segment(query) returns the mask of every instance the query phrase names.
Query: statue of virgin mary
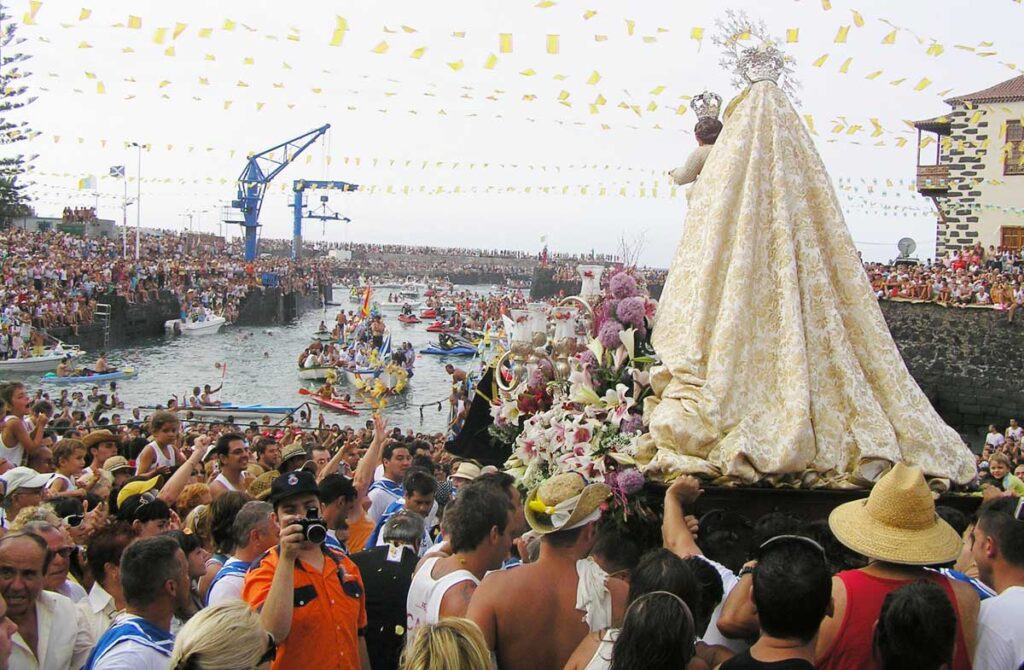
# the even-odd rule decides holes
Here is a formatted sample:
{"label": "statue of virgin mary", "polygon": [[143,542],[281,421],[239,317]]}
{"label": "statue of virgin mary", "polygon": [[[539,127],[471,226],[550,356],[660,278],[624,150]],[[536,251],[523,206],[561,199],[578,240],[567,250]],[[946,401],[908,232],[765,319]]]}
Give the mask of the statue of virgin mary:
{"label": "statue of virgin mary", "polygon": [[737,52],[736,64],[748,87],[735,103],[691,193],[687,221],[667,278],[653,333],[653,345],[662,363],[651,374],[655,395],[645,400],[644,417],[651,431],[641,441],[640,452],[650,458],[648,474],[669,478],[681,472],[697,472],[747,484],[766,480],[781,485],[849,487],[869,485],[897,462],[920,466],[927,475],[965,484],[976,475],[975,459],[957,433],[943,422],[910,375],[884,321],[848,229],[828,175],[809,134],[779,82],[788,60],[767,38],[758,46]]}

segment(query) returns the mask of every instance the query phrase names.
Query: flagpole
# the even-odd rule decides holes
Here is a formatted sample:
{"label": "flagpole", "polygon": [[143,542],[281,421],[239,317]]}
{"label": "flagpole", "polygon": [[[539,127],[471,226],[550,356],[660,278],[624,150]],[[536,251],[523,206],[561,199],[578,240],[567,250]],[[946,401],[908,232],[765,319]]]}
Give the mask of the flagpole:
{"label": "flagpole", "polygon": [[122,234],[122,257],[127,259],[127,207],[128,185],[126,169],[122,168],[122,176],[124,191],[122,206],[123,219]]}

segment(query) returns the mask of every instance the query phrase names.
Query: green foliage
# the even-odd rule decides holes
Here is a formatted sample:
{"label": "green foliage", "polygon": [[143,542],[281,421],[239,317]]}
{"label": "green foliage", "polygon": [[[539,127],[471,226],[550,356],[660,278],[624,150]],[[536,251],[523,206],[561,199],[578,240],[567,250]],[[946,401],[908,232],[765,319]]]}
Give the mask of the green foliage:
{"label": "green foliage", "polygon": [[35,97],[26,97],[28,90],[26,82],[31,73],[23,69],[22,65],[31,57],[16,50],[25,40],[17,36],[17,23],[0,10],[0,147],[4,147],[0,154],[0,227],[7,227],[14,218],[32,214],[28,195],[25,191],[27,183],[24,178],[35,156],[28,157],[12,150],[11,146],[28,139],[33,133],[27,120],[18,118],[17,111],[35,101]]}

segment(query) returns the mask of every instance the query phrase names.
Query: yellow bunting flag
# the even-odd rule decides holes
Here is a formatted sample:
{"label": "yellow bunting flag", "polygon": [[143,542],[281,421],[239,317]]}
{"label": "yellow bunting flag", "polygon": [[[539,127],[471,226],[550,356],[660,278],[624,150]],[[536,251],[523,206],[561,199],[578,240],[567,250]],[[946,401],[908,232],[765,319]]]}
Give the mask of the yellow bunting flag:
{"label": "yellow bunting flag", "polygon": [[941,44],[933,43],[927,50],[927,55],[936,57],[940,55],[944,52],[944,48]]}
{"label": "yellow bunting flag", "polygon": [[541,2],[537,3],[535,7],[544,9],[545,8],[549,8],[557,4],[551,0],[541,0]]}
{"label": "yellow bunting flag", "polygon": [[416,59],[421,59],[428,47],[419,47],[413,51],[410,55],[411,58]]}
{"label": "yellow bunting flag", "polygon": [[223,103],[223,108],[224,110],[228,110],[231,106],[233,102],[232,100],[225,100]]}
{"label": "yellow bunting flag", "polygon": [[152,40],[154,43],[162,45],[166,39],[167,29],[162,27],[156,29],[154,33]]}
{"label": "yellow bunting flag", "polygon": [[690,34],[690,38],[699,42],[703,40],[705,29],[702,27],[693,27]]}
{"label": "yellow bunting flag", "polygon": [[878,119],[876,118],[870,118],[869,120],[872,125],[874,130],[871,136],[873,137],[877,137],[883,134],[883,129]]}
{"label": "yellow bunting flag", "polygon": [[531,68],[528,68],[518,73],[524,76],[533,76],[537,73]]}
{"label": "yellow bunting flag", "polygon": [[463,31],[456,31],[451,34],[451,36],[457,38],[465,38],[467,32]]}
{"label": "yellow bunting flag", "polygon": [[846,43],[848,34],[851,26],[841,26],[834,40],[835,43]]}
{"label": "yellow bunting flag", "polygon": [[851,10],[853,18],[854,25],[859,28],[861,28],[866,24],[861,14],[856,10]]}
{"label": "yellow bunting flag", "polygon": [[[236,26],[236,22],[230,19],[225,19],[223,24],[222,29],[226,31],[234,31]],[[227,101],[229,105],[231,101]]]}
{"label": "yellow bunting flag", "polygon": [[97,76],[93,73],[89,72],[85,72],[85,77],[88,79],[93,80],[97,79]]}
{"label": "yellow bunting flag", "polygon": [[601,80],[601,76],[595,69],[592,73],[586,82],[589,85],[595,85]]}
{"label": "yellow bunting flag", "polygon": [[588,20],[597,14],[597,11],[593,10],[588,10],[584,12],[583,16],[584,20]]}
{"label": "yellow bunting flag", "polygon": [[170,57],[174,57],[176,54],[174,46],[169,46],[168,48],[164,50],[164,55]]}
{"label": "yellow bunting flag", "polygon": [[659,95],[664,91],[666,87],[663,85],[659,85],[650,91],[650,94],[655,96]]}
{"label": "yellow bunting flag", "polygon": [[84,41],[78,45],[79,50],[80,49],[88,49],[92,48],[90,44]]}
{"label": "yellow bunting flag", "polygon": [[627,34],[631,36],[634,35],[635,29],[635,21],[628,19],[624,19],[627,27]]}
{"label": "yellow bunting flag", "polygon": [[499,52],[505,54],[512,53],[513,49],[512,42],[512,33],[499,33]]}
{"label": "yellow bunting flag", "polygon": [[171,81],[167,80],[163,80],[159,83],[158,88],[164,88],[172,83]]}
{"label": "yellow bunting flag", "polygon": [[922,91],[932,84],[930,80],[925,77],[921,79],[919,83],[915,86],[914,91]]}
{"label": "yellow bunting flag", "polygon": [[254,65],[255,63],[254,58],[250,56],[246,56],[248,57],[244,57],[243,62],[244,65]]}
{"label": "yellow bunting flag", "polygon": [[87,8],[83,8],[80,10],[79,21],[84,21],[90,18],[92,10]]}
{"label": "yellow bunting flag", "polygon": [[338,47],[342,45],[345,33],[347,30],[347,20],[340,16],[336,16],[336,26],[329,44],[333,47]]}
{"label": "yellow bunting flag", "polygon": [[129,15],[127,25],[128,29],[142,29],[142,21],[141,17]]}
{"label": "yellow bunting flag", "polygon": [[786,39],[787,43],[797,43],[799,39],[799,28],[791,28],[786,30]]}
{"label": "yellow bunting flag", "polygon": [[812,63],[813,66],[818,67],[822,67],[829,57],[829,54],[826,53],[821,56]]}
{"label": "yellow bunting flag", "polygon": [[105,94],[106,92],[103,82],[97,82],[96,89],[97,94]]}
{"label": "yellow bunting flag", "polygon": [[200,85],[204,86],[208,86],[209,84],[209,79],[205,77],[199,77],[198,81]]}
{"label": "yellow bunting flag", "polygon": [[198,31],[198,37],[204,39],[208,39],[212,36],[213,28],[203,28]]}
{"label": "yellow bunting flag", "polygon": [[175,25],[172,35],[172,39],[176,39],[187,29],[187,24],[182,23],[178,22]]}
{"label": "yellow bunting flag", "polygon": [[209,61],[216,61],[216,59],[215,55],[211,53],[207,53],[204,57],[204,60]]}
{"label": "yellow bunting flag", "polygon": [[389,46],[386,41],[381,41],[378,45],[371,49],[371,52],[379,54],[385,54],[389,50]]}
{"label": "yellow bunting flag", "polygon": [[839,69],[839,73],[847,74],[849,70],[849,67],[852,61],[852,57],[848,57],[844,62]]}
{"label": "yellow bunting flag", "polygon": [[560,47],[560,39],[558,34],[548,34],[546,40],[546,52],[550,55],[555,55],[559,53]]}
{"label": "yellow bunting flag", "polygon": [[898,86],[902,84],[902,83],[907,80],[904,78],[900,78],[889,83],[893,86]]}
{"label": "yellow bunting flag", "polygon": [[897,34],[898,30],[895,29],[884,37],[881,43],[889,45],[895,44]]}
{"label": "yellow bunting flag", "polygon": [[607,41],[608,37],[607,35],[601,34],[595,34],[594,38],[596,42],[600,42]]}
{"label": "yellow bunting flag", "polygon": [[484,69],[494,69],[498,62],[498,58],[495,54],[491,53],[486,60],[484,64]]}
{"label": "yellow bunting flag", "polygon": [[401,25],[401,29],[405,32],[409,34],[419,32],[414,28],[410,26],[405,25]]}
{"label": "yellow bunting flag", "polygon": [[871,73],[864,78],[871,80],[872,80],[876,79],[883,74],[883,70],[879,70]]}
{"label": "yellow bunting flag", "polygon": [[821,0],[822,4],[823,10],[827,11],[831,10],[832,6],[831,4],[831,0]]}
{"label": "yellow bunting flag", "polygon": [[453,62],[448,62],[447,64],[453,71],[457,71],[461,70],[464,66],[464,62],[460,58],[460,60]]}
{"label": "yellow bunting flag", "polygon": [[813,117],[809,114],[805,114],[804,118],[806,125],[811,135],[817,135],[817,133],[814,126],[814,122]]}

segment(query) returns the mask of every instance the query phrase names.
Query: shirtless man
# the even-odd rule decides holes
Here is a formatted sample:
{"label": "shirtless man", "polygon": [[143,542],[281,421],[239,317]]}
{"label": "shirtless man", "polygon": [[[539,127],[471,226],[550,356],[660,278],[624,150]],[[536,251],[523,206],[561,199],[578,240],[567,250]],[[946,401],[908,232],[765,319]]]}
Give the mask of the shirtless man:
{"label": "shirtless man", "polygon": [[[620,624],[624,612],[628,587],[619,580],[611,580],[588,556],[596,540],[600,506],[612,494],[605,484],[587,484],[579,474],[569,473],[551,477],[528,496],[526,516],[531,528],[542,536],[540,560],[509,571],[491,572],[474,592],[466,617],[476,622],[503,670],[529,670],[564,667],[575,649],[588,633]],[[583,610],[576,609],[577,597],[585,591],[591,594]]]}

